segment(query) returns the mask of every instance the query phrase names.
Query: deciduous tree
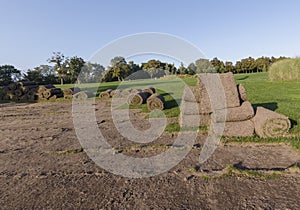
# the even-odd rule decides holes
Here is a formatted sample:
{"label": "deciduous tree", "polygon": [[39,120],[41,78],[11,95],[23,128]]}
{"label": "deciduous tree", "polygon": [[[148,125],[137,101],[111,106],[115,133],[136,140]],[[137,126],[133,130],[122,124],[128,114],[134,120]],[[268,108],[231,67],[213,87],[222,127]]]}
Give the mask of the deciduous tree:
{"label": "deciduous tree", "polygon": [[10,65],[2,65],[4,66],[0,66],[0,86],[4,86],[9,84],[9,83],[18,81],[21,77],[21,71],[15,68],[14,66]]}
{"label": "deciduous tree", "polygon": [[54,69],[57,73],[61,81],[61,85],[63,85],[64,81],[64,77],[66,77],[67,73],[67,67],[65,61],[66,58],[65,57],[61,52],[53,52],[53,54],[51,58],[49,59],[48,60],[49,63],[54,63]]}

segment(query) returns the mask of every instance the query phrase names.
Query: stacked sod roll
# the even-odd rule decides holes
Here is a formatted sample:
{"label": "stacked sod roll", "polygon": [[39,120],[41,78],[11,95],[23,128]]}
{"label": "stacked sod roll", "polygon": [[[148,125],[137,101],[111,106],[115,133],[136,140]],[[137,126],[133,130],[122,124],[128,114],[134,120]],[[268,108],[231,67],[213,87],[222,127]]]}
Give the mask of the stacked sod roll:
{"label": "stacked sod roll", "polygon": [[81,91],[79,92],[78,92],[73,95],[73,99],[76,100],[86,100],[86,99],[94,97],[94,94],[92,92],[88,91]]}
{"label": "stacked sod roll", "polygon": [[147,99],[147,106],[148,110],[152,111],[155,110],[163,110],[165,107],[165,100],[163,96],[159,94],[156,93],[152,95]]}
{"label": "stacked sod roll", "polygon": [[156,93],[156,91],[154,87],[147,87],[149,88],[145,88],[144,87],[143,92],[147,92],[151,94],[152,95]]}
{"label": "stacked sod roll", "polygon": [[55,100],[55,99],[63,97],[63,92],[60,88],[56,88],[56,87],[50,84],[51,85],[42,85],[37,88],[37,93],[39,101],[40,100]]}
{"label": "stacked sod roll", "polygon": [[0,87],[0,100],[22,101],[33,101],[41,99],[49,100],[58,98],[63,97],[63,93],[60,88],[56,88],[52,85],[37,85],[37,83],[33,81],[19,81],[21,82],[14,83],[10,83],[9,85],[2,87]]}
{"label": "stacked sod roll", "polygon": [[81,89],[77,87],[70,87],[72,88],[67,88],[63,90],[65,100],[66,99],[72,99],[75,94],[81,91]]}
{"label": "stacked sod roll", "polygon": [[106,91],[102,92],[99,94],[99,98],[105,100],[109,99],[111,96],[111,94],[113,90],[111,89],[107,89]]}
{"label": "stacked sod roll", "polygon": [[[247,98],[246,90],[242,84],[236,85],[235,79],[232,73],[227,73],[223,74],[200,74],[198,77],[198,83],[196,87],[185,87],[181,105],[180,123],[181,127],[194,127],[206,125],[210,126],[216,126],[220,128],[224,126],[223,136],[228,137],[246,137],[253,136],[254,132],[261,138],[265,138],[269,137],[273,138],[278,137],[285,136],[290,128],[291,124],[289,119],[285,116],[264,108],[263,107],[259,107],[255,110]],[[218,80],[219,80],[225,96],[225,101],[221,103],[219,98],[214,98],[219,95],[211,92],[210,96],[204,84],[213,84]]]}
{"label": "stacked sod roll", "polygon": [[127,89],[119,89],[113,90],[109,89],[100,93],[99,96],[100,99],[106,100],[112,97],[121,98],[126,98],[127,100],[127,104],[130,105],[138,105],[147,104],[147,108],[151,111],[157,109],[162,111],[165,107],[165,100],[163,96],[159,94],[157,94],[155,88],[153,87],[146,87],[148,88],[140,89],[135,89],[131,88]]}
{"label": "stacked sod roll", "polygon": [[134,93],[130,94],[127,100],[127,103],[130,105],[141,105],[146,103],[148,98],[149,98],[151,94],[148,92],[136,92],[138,93]]}
{"label": "stacked sod roll", "polygon": [[264,138],[269,138],[284,137],[288,132],[291,126],[290,120],[285,116],[272,111],[262,107],[257,107],[256,113],[255,117],[251,120],[254,122],[255,130],[256,134],[261,137]]}

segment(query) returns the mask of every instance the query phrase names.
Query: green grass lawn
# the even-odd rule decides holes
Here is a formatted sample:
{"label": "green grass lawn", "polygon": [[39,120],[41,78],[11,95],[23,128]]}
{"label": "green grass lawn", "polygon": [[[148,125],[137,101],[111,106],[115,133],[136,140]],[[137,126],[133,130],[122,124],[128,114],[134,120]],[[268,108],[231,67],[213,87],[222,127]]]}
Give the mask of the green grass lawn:
{"label": "green grass lawn", "polygon": [[[270,81],[268,77],[268,73],[258,73],[254,74],[243,74],[235,75],[237,83],[240,83],[244,85],[247,91],[248,99],[254,106],[262,106],[287,116],[292,120],[292,126],[291,133],[300,133],[300,82],[278,82]],[[102,91],[109,89],[115,89],[119,87],[124,88],[144,88],[149,86],[153,86],[158,89],[158,93],[163,94],[166,101],[166,109],[163,111],[167,117],[176,117],[181,113],[176,102],[180,102],[183,88],[185,84],[193,86],[196,85],[196,78],[183,78],[185,79],[165,80],[158,80],[150,79],[146,80],[128,81],[122,83],[118,82],[114,82],[95,84],[89,84],[79,85],[83,89],[92,91],[98,95]],[[249,139],[230,139],[233,141],[261,141],[261,139],[254,137]],[[174,123],[165,130],[174,131],[179,130],[179,125]],[[131,108],[138,108],[145,112],[148,112],[145,104],[140,106],[134,106]],[[67,85],[55,85],[63,89],[74,86],[73,84]],[[263,141],[272,141],[267,139]]]}
{"label": "green grass lawn", "polygon": [[290,139],[282,138],[270,138],[262,139],[256,136],[247,138],[223,138],[223,142],[237,142],[242,143],[246,142],[273,143],[281,143],[281,142],[290,144],[299,151],[300,149],[300,86],[300,82],[286,82],[270,81],[267,73],[258,73],[254,74],[244,74],[236,75],[236,82],[244,85],[247,91],[247,96],[249,101],[255,106],[262,106],[266,108],[270,109],[278,113],[284,114],[290,118],[292,123],[292,128],[290,131],[291,134],[295,134],[299,137],[289,138]]}
{"label": "green grass lawn", "polygon": [[[185,79],[161,80],[156,80],[152,79],[131,81],[119,82],[111,82],[103,83],[97,84],[99,83],[82,84],[78,86],[83,90],[93,91],[97,98],[99,93],[108,89],[118,89],[116,88],[123,89],[129,88],[138,89],[142,89],[151,86],[155,87],[158,93],[163,95],[166,101],[165,106],[165,110],[163,110],[166,117],[175,117],[179,116],[180,112],[178,105],[180,103],[183,91],[185,85],[196,86],[196,78],[183,78]],[[132,106],[130,108],[140,109],[144,112],[149,112],[145,103],[144,105]],[[54,85],[58,88],[62,88],[63,89],[75,86],[72,84],[67,84],[65,85]],[[156,116],[150,116],[153,117],[158,117]]]}
{"label": "green grass lawn", "polygon": [[280,82],[270,81],[268,77],[268,73],[257,73],[255,74],[246,74],[236,75],[237,83],[240,83],[244,85],[247,91],[248,100],[255,106],[262,106],[287,116],[291,119],[293,127],[291,131],[293,133],[300,133],[300,82]]}

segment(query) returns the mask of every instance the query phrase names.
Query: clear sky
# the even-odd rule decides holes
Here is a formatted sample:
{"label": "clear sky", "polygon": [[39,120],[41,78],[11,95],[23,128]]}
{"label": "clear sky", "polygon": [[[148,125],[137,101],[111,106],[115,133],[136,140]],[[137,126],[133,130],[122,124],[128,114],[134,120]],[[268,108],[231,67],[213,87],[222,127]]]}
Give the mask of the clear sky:
{"label": "clear sky", "polygon": [[107,0],[0,0],[0,65],[11,64],[22,70],[26,70],[46,63],[53,51],[60,51],[67,56],[79,56],[87,60],[101,47],[118,38],[135,33],[146,32],[160,32],[172,34],[183,38],[194,44],[209,58],[217,57],[225,61],[228,60],[235,61],[248,56],[256,57],[265,56],[288,56],[295,57],[300,55],[300,0],[185,0]]}

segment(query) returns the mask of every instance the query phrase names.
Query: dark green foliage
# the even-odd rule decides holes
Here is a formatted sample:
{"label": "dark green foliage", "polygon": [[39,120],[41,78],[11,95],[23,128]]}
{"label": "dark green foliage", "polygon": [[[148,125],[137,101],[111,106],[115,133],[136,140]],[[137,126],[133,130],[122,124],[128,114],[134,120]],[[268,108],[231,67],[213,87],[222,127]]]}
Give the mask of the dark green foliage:
{"label": "dark green foliage", "polygon": [[210,62],[213,67],[216,71],[220,73],[224,73],[225,71],[225,66],[224,62],[215,57],[216,58],[213,58]]}
{"label": "dark green foliage", "polygon": [[[220,60],[216,57],[211,60],[201,58],[197,60],[193,63],[189,64],[188,69],[188,74],[190,74],[189,72],[203,73],[212,72],[223,73],[227,72],[240,73],[248,73],[265,72],[269,71],[270,66],[274,63],[278,61],[286,59],[286,57],[278,57],[280,58],[270,57],[272,58],[262,56],[262,57],[255,59],[251,57],[245,58],[238,61],[237,61],[234,66],[233,62],[229,61],[224,62]],[[181,73],[181,71],[178,72]]]}
{"label": "dark green foliage", "polygon": [[77,80],[81,70],[86,62],[81,58],[76,56],[70,58],[66,58],[61,52],[54,52],[52,57],[47,61],[50,63],[54,63],[54,69],[60,79],[62,84],[63,84],[65,80],[67,83],[75,83]]}
{"label": "dark green foliage", "polygon": [[214,71],[213,67],[208,59],[205,59],[201,58],[195,61],[196,68],[196,72],[199,73],[203,73],[214,72]]}
{"label": "dark green foliage", "polygon": [[69,83],[75,83],[77,80],[79,83],[82,81],[78,80],[78,77],[85,63],[85,62],[82,58],[75,56],[68,59],[66,61],[66,79],[68,82]]}
{"label": "dark green foliage", "polygon": [[53,68],[53,67],[46,65],[42,65],[38,67],[36,67],[32,70],[28,70],[23,76],[24,81],[35,81],[36,83],[41,85],[46,84],[55,84],[59,82],[58,77],[56,73]]}
{"label": "dark green foliage", "polygon": [[179,68],[179,74],[188,74],[188,70],[185,66],[184,68],[184,64],[182,62]]}
{"label": "dark green foliage", "polygon": [[9,84],[10,83],[18,81],[21,77],[21,73],[19,69],[18,71],[14,66],[10,65],[2,65],[4,66],[0,66],[0,86],[4,86]]}
{"label": "dark green foliage", "polygon": [[81,72],[79,76],[78,77],[78,81],[80,81],[80,83],[94,83],[101,82],[102,75],[105,70],[105,68],[101,65],[96,63],[86,62],[81,69]]}
{"label": "dark green foliage", "polygon": [[[151,59],[153,60],[149,60],[147,63],[143,63],[141,69],[147,72],[148,72],[151,78],[157,77],[157,78],[161,77],[165,75],[165,71],[166,63],[160,62],[162,61]],[[169,69],[169,64],[168,67]]]}
{"label": "dark green foliage", "polygon": [[65,56],[60,52],[53,52],[53,54],[51,58],[49,59],[48,60],[49,63],[54,63],[54,67],[53,67],[56,72],[57,72],[58,76],[59,77],[61,81],[61,85],[65,84],[64,83],[64,78],[66,75],[67,70],[66,69]]}
{"label": "dark green foliage", "polygon": [[[234,64],[230,61],[224,62],[216,57],[211,60],[203,58],[201,58],[190,64],[186,67],[183,63],[177,69],[174,64],[166,63],[159,60],[152,59],[140,65],[136,64],[132,61],[127,62],[124,57],[118,56],[112,58],[110,64],[106,69],[100,64],[87,62],[82,58],[75,56],[70,58],[65,56],[59,52],[54,52],[52,57],[47,62],[54,64],[53,66],[43,65],[29,70],[23,74],[23,80],[30,81],[35,81],[39,84],[46,84],[57,83],[59,79],[61,84],[80,83],[108,82],[117,81],[131,80],[155,78],[159,78],[168,75],[193,75],[199,73],[223,73],[227,72],[240,73],[246,73],[267,72],[272,64],[278,61],[288,59],[285,57],[281,57],[277,58],[273,57],[262,57],[255,59],[251,57],[242,59]],[[8,84],[11,82],[20,80],[22,75],[21,75],[20,71],[9,65],[1,66],[0,73],[0,85]]]}
{"label": "dark green foliage", "polygon": [[187,68],[187,70],[189,75],[193,75],[196,74],[197,68],[195,64],[193,63],[189,64],[189,66]]}

